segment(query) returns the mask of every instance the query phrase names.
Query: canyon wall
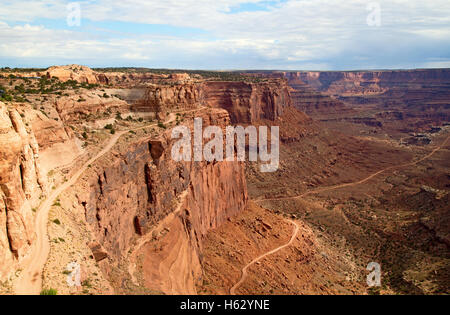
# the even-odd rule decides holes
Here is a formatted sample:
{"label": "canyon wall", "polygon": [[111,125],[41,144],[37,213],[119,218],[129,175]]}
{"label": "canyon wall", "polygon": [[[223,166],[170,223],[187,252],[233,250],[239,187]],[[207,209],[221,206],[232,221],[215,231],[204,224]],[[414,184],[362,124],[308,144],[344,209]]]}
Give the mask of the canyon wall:
{"label": "canyon wall", "polygon": [[300,73],[289,72],[284,74],[288,80],[289,84],[292,89],[291,93],[293,105],[298,109],[315,118],[319,119],[324,116],[327,116],[331,114],[341,113],[350,111],[350,109],[341,101],[324,93],[315,90],[310,86],[301,80]]}
{"label": "canyon wall", "polygon": [[[243,163],[235,162],[210,163],[206,162],[175,162],[170,155],[173,142],[170,129],[157,140],[147,138],[129,145],[126,152],[116,153],[110,158],[108,165],[97,170],[96,175],[89,180],[89,187],[84,194],[78,196],[79,202],[84,206],[86,218],[98,243],[102,245],[112,263],[117,263],[126,256],[133,242],[144,238],[165,221],[164,241],[173,245],[160,247],[158,251],[146,250],[141,254],[147,255],[142,266],[148,288],[166,293],[194,293],[194,283],[201,275],[201,241],[207,231],[220,225],[229,218],[245,208],[248,197]],[[212,109],[197,115],[203,118],[204,126],[215,125],[225,127],[229,122],[229,116],[224,110]],[[175,278],[172,273],[174,266],[177,266]],[[107,273],[111,270],[105,266]],[[173,218],[166,223],[168,217]],[[144,248],[149,244],[143,243]]]}
{"label": "canyon wall", "polygon": [[203,104],[210,107],[226,109],[230,114],[232,123],[244,123],[249,124],[256,121],[264,119],[273,121],[283,114],[284,107],[292,106],[289,87],[286,80],[280,79],[266,82],[257,83],[239,82],[214,82],[216,81],[205,82],[202,89],[203,93]]}
{"label": "canyon wall", "polygon": [[[401,122],[404,128],[399,128],[405,131],[427,129],[434,125],[440,125],[450,121],[450,69],[425,69],[423,70],[377,71],[327,72],[287,72],[283,75],[288,78],[291,86],[297,91],[295,96],[297,105],[315,118],[324,119],[333,119],[335,114],[354,115],[350,109],[359,109],[367,116],[366,109],[379,111],[372,117],[362,119],[363,123],[369,126],[379,126],[380,121],[385,122],[395,128],[395,124]],[[322,94],[321,99],[317,100],[316,104],[324,104],[323,109],[318,111],[314,103],[309,104],[311,90],[316,94]],[[333,98],[333,102],[325,101]],[[356,122],[362,120],[357,118]]]}
{"label": "canyon wall", "polygon": [[39,164],[39,148],[35,137],[32,131],[27,129],[20,114],[14,109],[8,109],[5,104],[0,102],[0,279],[5,279],[15,266],[27,253],[35,237],[34,232],[34,218],[32,207],[39,203],[40,196],[46,192],[46,179]]}
{"label": "canyon wall", "polygon": [[196,108],[200,101],[201,89],[200,85],[193,83],[187,83],[185,84],[163,85],[149,85],[146,89],[142,100],[136,102],[132,107],[133,111],[149,112],[163,112],[184,109],[184,110]]}
{"label": "canyon wall", "polygon": [[380,94],[395,86],[404,86],[405,84],[414,85],[431,85],[435,84],[439,86],[450,82],[450,69],[424,69],[422,70],[374,71],[360,71],[342,72],[338,71],[332,72],[301,72],[287,73],[290,77],[295,76],[312,87],[320,91],[327,92],[328,94],[341,95],[348,93],[355,94]]}
{"label": "canyon wall", "polygon": [[248,82],[222,81],[207,81],[200,83],[189,82],[185,83],[166,85],[151,85],[146,88],[143,98],[132,106],[133,111],[146,112],[159,112],[164,113],[169,111],[194,109],[200,106],[216,108],[222,108],[228,111],[230,115],[232,123],[244,123],[249,124],[256,121],[264,119],[274,121],[283,114],[283,109],[292,105],[290,89],[285,79],[274,79],[267,82],[253,83]]}

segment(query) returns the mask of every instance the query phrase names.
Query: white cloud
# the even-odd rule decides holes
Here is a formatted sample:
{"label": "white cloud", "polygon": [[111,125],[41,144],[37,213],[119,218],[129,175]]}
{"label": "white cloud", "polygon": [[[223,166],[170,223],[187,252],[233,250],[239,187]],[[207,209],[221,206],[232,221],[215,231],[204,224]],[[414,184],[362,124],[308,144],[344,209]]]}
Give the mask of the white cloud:
{"label": "white cloud", "polygon": [[[81,28],[68,31],[49,29],[32,22],[44,18],[65,20],[67,12],[66,7],[67,1],[58,0],[30,1],[5,1],[0,8],[0,19],[9,24],[0,22],[1,57],[85,59],[94,62],[95,58],[108,59],[112,61],[123,60],[127,62],[149,60],[167,66],[178,64],[177,60],[168,59],[178,57],[187,67],[211,60],[206,67],[213,68],[228,67],[234,63],[237,67],[246,66],[253,68],[327,66],[332,68],[351,67],[351,57],[355,63],[365,61],[375,67],[396,62],[396,53],[400,58],[402,54],[416,55],[417,60],[410,64],[415,64],[426,56],[419,56],[420,52],[432,54],[430,50],[420,46],[420,40],[430,45],[438,45],[436,55],[450,60],[449,44],[450,4],[448,0],[421,1],[417,0],[380,0],[381,12],[381,28],[370,27],[366,24],[368,0],[333,1],[329,0],[291,0],[275,4],[266,11],[240,12],[231,14],[231,9],[245,3],[256,3],[260,0],[151,0],[88,0],[80,1],[83,19],[100,22],[107,28],[109,21],[166,25],[195,28],[208,32],[208,37],[132,34],[126,38],[112,32],[94,32]],[[7,26],[18,22],[28,23],[21,26]]]}

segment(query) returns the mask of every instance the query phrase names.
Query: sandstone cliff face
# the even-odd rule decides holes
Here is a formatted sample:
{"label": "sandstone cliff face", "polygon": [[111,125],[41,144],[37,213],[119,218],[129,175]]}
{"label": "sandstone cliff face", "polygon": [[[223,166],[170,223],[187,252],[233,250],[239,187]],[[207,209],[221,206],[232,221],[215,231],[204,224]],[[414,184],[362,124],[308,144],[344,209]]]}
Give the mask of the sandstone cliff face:
{"label": "sandstone cliff face", "polygon": [[[284,73],[294,88],[298,90],[302,90],[297,83],[304,82],[317,93],[339,100],[331,105],[329,113],[348,113],[339,101],[343,102],[350,107],[363,109],[368,108],[376,108],[386,113],[380,113],[378,117],[391,115],[389,119],[382,120],[393,128],[399,128],[398,121],[402,121],[402,131],[426,129],[433,125],[437,125],[450,121],[450,88],[450,69],[425,69],[423,70],[383,71],[325,72],[298,72]],[[378,122],[374,123],[364,118],[363,123],[370,126],[378,126]],[[327,115],[327,111],[322,111],[320,118]],[[400,114],[390,115],[391,110]],[[305,110],[315,117],[312,111]],[[300,104],[305,102],[300,100]]]}
{"label": "sandstone cliff face", "polygon": [[273,121],[283,114],[283,109],[292,105],[288,83],[284,80],[271,80],[273,81],[258,83],[234,82],[205,82],[203,85],[203,103],[207,106],[217,108],[225,108],[230,114],[232,123],[251,123],[260,120],[265,119]]}
{"label": "sandstone cliff face", "polygon": [[199,85],[194,83],[185,83],[187,84],[164,85],[151,85],[146,90],[142,100],[135,103],[132,109],[135,111],[149,112],[160,112],[171,111],[179,109],[192,109],[197,107],[200,100],[201,91]]}
{"label": "sandstone cliff face", "polygon": [[386,71],[336,72],[307,72],[289,73],[288,76],[294,76],[318,90],[337,95],[350,94],[381,94],[396,86],[404,85],[405,83],[418,85],[423,84],[441,84],[450,81],[450,69],[427,69],[425,70]]}
{"label": "sandstone cliff face", "polygon": [[39,165],[39,148],[33,133],[27,131],[21,117],[17,111],[13,109],[8,110],[4,103],[0,103],[0,220],[0,279],[5,278],[15,265],[27,252],[34,238],[34,228],[32,206],[36,204],[41,194],[45,193],[46,182]]}
{"label": "sandstone cliff face", "polygon": [[285,75],[288,80],[289,84],[292,88],[291,94],[294,107],[317,119],[332,114],[345,112],[350,110],[343,102],[315,90],[300,79],[299,73],[285,73]]}
{"label": "sandstone cliff face", "polygon": [[[201,275],[201,240],[207,231],[218,226],[231,216],[244,209],[248,199],[243,163],[233,162],[212,163],[202,162],[175,162],[171,156],[171,148],[174,141],[169,130],[158,140],[144,139],[129,146],[127,152],[116,153],[108,166],[97,171],[97,176],[90,178],[89,193],[78,197],[85,209],[86,219],[99,243],[103,245],[111,260],[116,263],[125,257],[134,240],[144,237],[170,215],[174,218],[167,223],[163,241],[169,242],[172,246],[163,246],[157,251],[144,251],[146,256],[143,262],[143,266],[146,282],[149,288],[168,293],[193,293],[194,283]],[[213,125],[224,126],[229,123],[229,116],[224,110],[214,109],[202,114],[204,126]],[[173,266],[177,266],[177,279],[185,279],[185,282],[174,284],[169,272],[162,272],[162,270],[173,270]],[[176,252],[181,250],[185,255]]]}

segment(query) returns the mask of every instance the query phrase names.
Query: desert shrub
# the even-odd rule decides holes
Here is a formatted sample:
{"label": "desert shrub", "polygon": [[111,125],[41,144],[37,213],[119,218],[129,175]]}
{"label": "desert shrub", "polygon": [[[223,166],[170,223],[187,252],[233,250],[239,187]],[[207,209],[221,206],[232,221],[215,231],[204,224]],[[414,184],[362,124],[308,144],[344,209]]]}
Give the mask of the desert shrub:
{"label": "desert shrub", "polygon": [[49,289],[43,289],[40,293],[40,295],[57,295],[57,290],[55,289],[51,288]]}
{"label": "desert shrub", "polygon": [[165,127],[164,123],[160,122],[158,123],[158,127],[165,129],[166,129],[166,125]]}
{"label": "desert shrub", "polygon": [[12,96],[8,94],[4,94],[0,99],[1,101],[5,101],[9,102],[13,101],[13,97]]}

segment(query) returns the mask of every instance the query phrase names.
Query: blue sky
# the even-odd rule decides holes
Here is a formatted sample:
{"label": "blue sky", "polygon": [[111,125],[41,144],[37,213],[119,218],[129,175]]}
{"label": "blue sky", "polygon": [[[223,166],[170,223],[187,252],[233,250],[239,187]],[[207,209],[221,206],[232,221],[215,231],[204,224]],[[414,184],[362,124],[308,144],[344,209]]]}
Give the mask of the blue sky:
{"label": "blue sky", "polygon": [[[52,65],[79,63],[93,67],[120,66],[135,66],[157,68],[209,69],[262,69],[317,70],[392,69],[450,67],[450,0],[421,1],[415,0],[379,0],[276,0],[270,1],[248,0],[89,0],[77,1],[55,0],[30,1],[18,0],[0,0],[0,66],[21,67],[46,67]],[[73,25],[71,17],[77,17],[79,7],[81,25]]]}

